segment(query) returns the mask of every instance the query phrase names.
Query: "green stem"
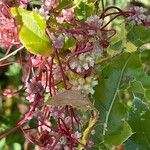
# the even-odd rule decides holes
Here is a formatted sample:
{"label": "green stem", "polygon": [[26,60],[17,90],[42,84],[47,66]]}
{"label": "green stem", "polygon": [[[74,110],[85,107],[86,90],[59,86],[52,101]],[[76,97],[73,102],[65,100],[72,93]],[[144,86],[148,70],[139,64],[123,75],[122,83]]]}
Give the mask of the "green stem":
{"label": "green stem", "polygon": [[92,130],[97,121],[98,121],[99,117],[99,112],[97,110],[93,110],[94,115],[92,115],[94,116],[90,118],[89,122],[88,127],[84,130],[83,135],[80,141],[81,144],[79,144],[78,149],[79,150],[83,150],[85,145],[86,145],[89,140],[91,133]]}

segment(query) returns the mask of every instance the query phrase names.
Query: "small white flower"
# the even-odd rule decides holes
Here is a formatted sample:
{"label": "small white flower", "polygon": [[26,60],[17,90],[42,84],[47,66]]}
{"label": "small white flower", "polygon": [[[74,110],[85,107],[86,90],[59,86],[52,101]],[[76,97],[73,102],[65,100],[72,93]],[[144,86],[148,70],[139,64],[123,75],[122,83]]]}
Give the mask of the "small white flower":
{"label": "small white flower", "polygon": [[75,69],[77,66],[78,65],[77,60],[72,60],[70,63],[70,65],[71,69]]}
{"label": "small white flower", "polygon": [[82,72],[81,66],[77,66],[76,72],[77,71],[78,73]]}
{"label": "small white flower", "polygon": [[93,95],[94,93],[95,92],[93,88],[89,88],[89,93]]}
{"label": "small white flower", "polygon": [[49,0],[45,0],[44,4],[46,5],[44,6],[50,7],[51,5],[51,1]]}
{"label": "small white flower", "polygon": [[95,63],[95,62],[96,61],[92,60],[89,62],[89,66],[93,67]]}
{"label": "small white flower", "polygon": [[77,131],[73,134],[72,133],[72,137],[76,139],[81,139],[79,138],[83,135]]}
{"label": "small white flower", "polygon": [[90,65],[88,63],[84,63],[83,66],[84,69],[87,70],[88,70]]}
{"label": "small white flower", "polygon": [[65,136],[62,136],[60,139],[60,143],[61,145],[65,145],[67,141],[67,140]]}
{"label": "small white flower", "polygon": [[78,56],[78,58],[80,61],[84,61],[85,57],[85,53],[81,54]]}
{"label": "small white flower", "polygon": [[30,103],[34,102],[35,98],[35,94],[29,94],[26,98]]}
{"label": "small white flower", "polygon": [[97,85],[98,85],[98,81],[97,80],[93,80],[95,81],[92,81],[92,87],[93,87]]}
{"label": "small white flower", "polygon": [[95,35],[96,33],[96,31],[92,30],[88,30],[89,35]]}

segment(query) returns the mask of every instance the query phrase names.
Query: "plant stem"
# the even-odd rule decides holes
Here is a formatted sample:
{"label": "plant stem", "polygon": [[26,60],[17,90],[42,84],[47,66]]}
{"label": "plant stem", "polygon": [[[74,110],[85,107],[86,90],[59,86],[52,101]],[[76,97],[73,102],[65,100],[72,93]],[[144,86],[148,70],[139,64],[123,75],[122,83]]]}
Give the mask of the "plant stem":
{"label": "plant stem", "polygon": [[99,112],[97,110],[93,110],[93,112],[94,116],[90,118],[89,122],[88,127],[84,130],[83,135],[80,141],[81,144],[82,142],[82,145],[80,144],[79,143],[78,150],[83,150],[84,146],[83,148],[83,145],[86,145],[89,140],[90,135],[93,128],[97,121],[98,121],[99,117]]}
{"label": "plant stem", "polygon": [[17,127],[12,128],[1,135],[0,136],[0,140],[7,136],[13,132],[20,128],[20,126],[15,126]]}
{"label": "plant stem", "polygon": [[60,58],[58,52],[57,48],[56,50],[55,48],[55,53],[58,60],[59,65],[61,72],[64,84],[65,89],[67,89],[66,79],[65,75],[62,64],[61,63]]}
{"label": "plant stem", "polygon": [[14,55],[18,52],[22,50],[24,47],[25,46],[21,46],[21,47],[17,49],[8,55],[0,59],[0,62],[5,60],[10,57]]}

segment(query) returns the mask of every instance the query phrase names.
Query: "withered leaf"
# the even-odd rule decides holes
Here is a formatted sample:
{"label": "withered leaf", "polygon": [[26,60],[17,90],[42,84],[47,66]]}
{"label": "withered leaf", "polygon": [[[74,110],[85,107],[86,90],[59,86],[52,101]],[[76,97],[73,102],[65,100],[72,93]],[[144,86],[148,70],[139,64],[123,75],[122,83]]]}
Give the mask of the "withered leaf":
{"label": "withered leaf", "polygon": [[65,91],[58,94],[52,97],[52,99],[51,99],[49,104],[53,106],[64,106],[69,105],[76,108],[84,109],[93,110],[95,109],[93,105],[89,99],[87,94],[80,92],[82,91],[72,90],[65,90]]}

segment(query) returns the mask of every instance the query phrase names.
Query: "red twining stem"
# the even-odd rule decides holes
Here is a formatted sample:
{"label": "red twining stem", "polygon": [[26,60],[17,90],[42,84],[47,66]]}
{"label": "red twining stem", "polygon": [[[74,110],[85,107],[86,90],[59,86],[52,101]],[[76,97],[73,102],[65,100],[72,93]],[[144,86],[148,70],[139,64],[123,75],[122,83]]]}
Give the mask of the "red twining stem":
{"label": "red twining stem", "polygon": [[28,67],[28,72],[26,77],[25,82],[29,82],[28,81],[30,77],[32,65],[31,56],[31,54],[29,54],[29,58]]}
{"label": "red twining stem", "polygon": [[49,67],[50,74],[49,75],[49,81],[48,79],[49,83],[49,88],[51,96],[52,96],[52,79],[53,65],[53,61],[54,57],[52,57],[51,60],[50,64],[48,60],[46,61]]}
{"label": "red twining stem", "polygon": [[102,13],[100,17],[101,18],[103,19],[106,12],[111,9],[115,9],[119,11],[119,12],[123,12],[121,9],[115,6],[109,6],[111,7],[107,7]]}
{"label": "red twining stem", "polygon": [[120,16],[125,16],[123,15],[125,14],[121,13],[119,14],[114,17],[101,28],[101,30],[102,30],[108,26],[113,20]]}
{"label": "red twining stem", "polygon": [[59,65],[61,72],[64,83],[65,90],[66,89],[67,89],[66,79],[65,74],[63,69],[62,64],[60,60],[59,54],[58,53],[58,49],[55,49],[55,53],[58,60]]}

